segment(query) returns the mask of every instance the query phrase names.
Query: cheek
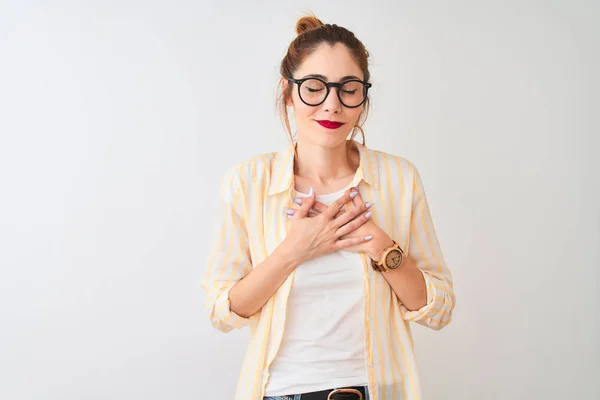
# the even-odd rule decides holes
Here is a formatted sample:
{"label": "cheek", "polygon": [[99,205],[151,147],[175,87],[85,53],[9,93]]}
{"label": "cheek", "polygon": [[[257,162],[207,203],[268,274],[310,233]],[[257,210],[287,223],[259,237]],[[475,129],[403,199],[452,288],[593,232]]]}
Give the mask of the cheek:
{"label": "cheek", "polygon": [[359,122],[358,121],[358,119],[363,109],[364,108],[360,107],[355,109],[350,109],[348,114],[349,116],[349,120],[353,121],[355,123]]}
{"label": "cheek", "polygon": [[311,119],[318,110],[318,107],[314,107],[308,106],[303,103],[298,99],[294,99],[294,115],[295,115],[297,119]]}

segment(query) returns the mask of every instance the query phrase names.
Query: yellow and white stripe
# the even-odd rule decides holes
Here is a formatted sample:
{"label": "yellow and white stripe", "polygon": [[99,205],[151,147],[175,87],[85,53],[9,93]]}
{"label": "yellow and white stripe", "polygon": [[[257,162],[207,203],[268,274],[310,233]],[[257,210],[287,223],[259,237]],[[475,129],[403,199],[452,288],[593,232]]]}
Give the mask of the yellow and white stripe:
{"label": "yellow and white stripe", "polygon": [[[445,263],[435,232],[421,179],[415,166],[403,158],[370,149],[357,143],[361,161],[351,186],[357,186],[365,201],[373,201],[376,205],[372,208],[374,221],[409,254],[422,272],[427,286],[427,305],[420,310],[410,311],[400,302],[383,276],[371,268],[369,258],[363,254],[365,285],[365,327],[369,388],[372,400],[421,400],[420,379],[413,346],[410,321],[438,330],[450,323],[455,302],[451,275]],[[217,229],[202,284],[207,293],[206,302],[212,324],[223,333],[249,325],[252,333],[236,392],[235,400],[262,400],[268,376],[268,369],[277,352],[281,341],[286,314],[286,304],[294,274],[290,276],[259,312],[249,318],[240,317],[229,309],[228,293],[231,287],[265,259],[284,240],[290,222],[283,210],[294,206],[292,195],[294,187],[293,165],[294,147],[290,146],[280,152],[261,155],[228,171],[223,178],[220,189],[220,208]]]}

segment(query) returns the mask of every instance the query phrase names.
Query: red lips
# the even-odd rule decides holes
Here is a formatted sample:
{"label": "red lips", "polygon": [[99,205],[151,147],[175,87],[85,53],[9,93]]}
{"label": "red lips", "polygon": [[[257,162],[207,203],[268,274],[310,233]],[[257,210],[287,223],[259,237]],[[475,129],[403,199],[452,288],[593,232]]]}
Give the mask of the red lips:
{"label": "red lips", "polygon": [[322,126],[328,129],[336,129],[345,124],[343,123],[334,121],[324,120],[317,120],[316,122],[320,124]]}

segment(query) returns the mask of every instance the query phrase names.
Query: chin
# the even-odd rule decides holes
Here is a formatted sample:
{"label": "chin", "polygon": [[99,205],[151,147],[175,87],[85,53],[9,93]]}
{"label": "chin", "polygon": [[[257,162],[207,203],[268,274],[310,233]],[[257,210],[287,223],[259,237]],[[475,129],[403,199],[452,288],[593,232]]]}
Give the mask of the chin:
{"label": "chin", "polygon": [[312,141],[321,146],[329,148],[334,148],[344,144],[348,135],[344,133],[336,132],[327,132],[324,134],[320,134]]}
{"label": "chin", "polygon": [[337,129],[327,129],[315,123],[317,126],[306,127],[309,128],[301,130],[308,133],[301,138],[298,138],[304,141],[310,142],[316,145],[327,148],[334,148],[344,144],[350,134],[350,131],[345,125]]}

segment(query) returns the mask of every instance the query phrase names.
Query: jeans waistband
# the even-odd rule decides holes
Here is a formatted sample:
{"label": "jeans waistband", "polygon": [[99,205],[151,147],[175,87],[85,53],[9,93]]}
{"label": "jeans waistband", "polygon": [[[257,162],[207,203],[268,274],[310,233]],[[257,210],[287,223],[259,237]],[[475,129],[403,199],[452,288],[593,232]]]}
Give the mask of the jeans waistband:
{"label": "jeans waistband", "polygon": [[[294,394],[282,396],[264,397],[263,400],[327,400],[328,395],[333,391],[339,389],[354,389],[359,391],[362,395],[362,400],[370,400],[370,398],[367,386],[358,386],[356,387],[338,388],[315,392],[300,394]],[[357,400],[360,398],[358,396],[350,393],[337,393],[331,398],[334,400]]]}

